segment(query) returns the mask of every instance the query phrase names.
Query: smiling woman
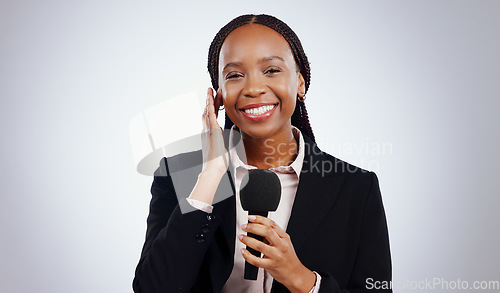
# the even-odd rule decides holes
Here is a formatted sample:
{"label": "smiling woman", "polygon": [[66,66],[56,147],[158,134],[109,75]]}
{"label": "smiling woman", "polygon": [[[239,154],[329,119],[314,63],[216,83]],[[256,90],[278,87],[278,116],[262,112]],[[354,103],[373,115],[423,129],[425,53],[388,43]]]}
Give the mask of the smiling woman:
{"label": "smiling woman", "polygon": [[[316,144],[304,103],[310,80],[310,67],[301,44],[294,32],[283,22],[269,15],[242,15],[224,26],[215,37],[209,50],[208,67],[216,94],[209,88],[203,119],[202,150],[162,159],[154,179],[146,239],[133,284],[135,292],[323,292],[369,291],[365,280],[391,281],[391,260],[385,215],[376,175],[351,165],[321,151]],[[245,173],[255,168],[268,169],[277,175],[281,183],[281,200],[277,209],[267,217],[249,216],[240,203],[240,187]],[[193,162],[203,166],[194,176],[184,175],[185,186],[175,186],[174,172],[181,167],[193,169]],[[259,268],[257,280],[244,280],[245,261]],[[226,113],[226,128],[229,135],[225,135],[217,123],[218,110],[223,103]],[[231,191],[231,196],[220,196],[225,184]],[[255,249],[263,255],[252,255],[245,247]],[[249,236],[250,232],[262,237],[262,241]],[[185,197],[180,190],[189,190]]]}
{"label": "smiling woman", "polygon": [[[266,140],[270,146],[274,144],[278,145],[284,142],[290,144],[290,148],[298,148],[292,133],[291,118],[296,106],[297,96],[305,96],[305,84],[303,76],[298,69],[289,45],[280,34],[268,27],[258,24],[249,24],[236,29],[228,35],[221,48],[219,62],[219,85],[221,94],[215,98],[222,98],[228,118],[241,130],[249,164],[264,169],[281,166],[264,161],[265,154],[261,151]],[[278,162],[282,162],[284,158],[277,157]],[[294,158],[289,158],[291,163]]]}

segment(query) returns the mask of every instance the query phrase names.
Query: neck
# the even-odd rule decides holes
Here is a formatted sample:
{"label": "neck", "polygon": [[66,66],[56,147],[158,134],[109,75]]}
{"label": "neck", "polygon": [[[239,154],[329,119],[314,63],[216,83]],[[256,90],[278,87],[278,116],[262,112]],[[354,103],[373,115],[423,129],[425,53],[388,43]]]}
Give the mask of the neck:
{"label": "neck", "polygon": [[290,165],[296,158],[298,151],[298,143],[293,134],[291,126],[289,128],[269,138],[254,138],[242,133],[242,137],[245,149],[247,164],[254,166],[260,169],[266,169]]}

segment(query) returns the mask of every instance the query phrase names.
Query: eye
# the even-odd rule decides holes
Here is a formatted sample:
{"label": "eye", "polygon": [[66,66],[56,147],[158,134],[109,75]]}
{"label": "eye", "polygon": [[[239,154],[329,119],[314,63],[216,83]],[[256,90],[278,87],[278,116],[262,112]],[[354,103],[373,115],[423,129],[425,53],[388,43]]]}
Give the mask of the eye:
{"label": "eye", "polygon": [[234,79],[244,76],[240,73],[231,72],[229,73],[225,76],[226,80],[229,79]]}
{"label": "eye", "polygon": [[267,69],[264,73],[265,74],[271,74],[271,75],[281,72],[282,70],[278,68],[271,68]]}

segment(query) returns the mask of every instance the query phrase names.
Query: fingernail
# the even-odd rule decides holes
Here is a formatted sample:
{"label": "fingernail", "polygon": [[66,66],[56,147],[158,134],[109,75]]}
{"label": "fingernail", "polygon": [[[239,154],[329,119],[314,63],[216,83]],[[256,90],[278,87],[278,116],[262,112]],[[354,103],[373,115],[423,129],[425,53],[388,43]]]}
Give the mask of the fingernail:
{"label": "fingernail", "polygon": [[241,251],[241,252],[244,256],[245,252],[243,248],[239,250]]}
{"label": "fingernail", "polygon": [[257,217],[252,215],[247,217],[249,218],[247,219],[251,220],[255,220],[256,218]]}
{"label": "fingernail", "polygon": [[243,235],[241,234],[238,236],[239,240],[242,240],[243,239]]}
{"label": "fingernail", "polygon": [[245,229],[247,226],[247,224],[243,224],[242,227],[242,229]]}

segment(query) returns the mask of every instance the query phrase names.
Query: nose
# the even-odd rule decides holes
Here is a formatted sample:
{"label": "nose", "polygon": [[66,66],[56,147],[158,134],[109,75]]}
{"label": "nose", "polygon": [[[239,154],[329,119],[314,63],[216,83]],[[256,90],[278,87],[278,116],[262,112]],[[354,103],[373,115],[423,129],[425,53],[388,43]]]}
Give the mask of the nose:
{"label": "nose", "polygon": [[266,93],[267,89],[267,87],[264,81],[262,76],[260,76],[257,74],[253,74],[251,75],[247,75],[246,81],[243,89],[242,94],[247,97],[252,97],[250,98],[258,97]]}

